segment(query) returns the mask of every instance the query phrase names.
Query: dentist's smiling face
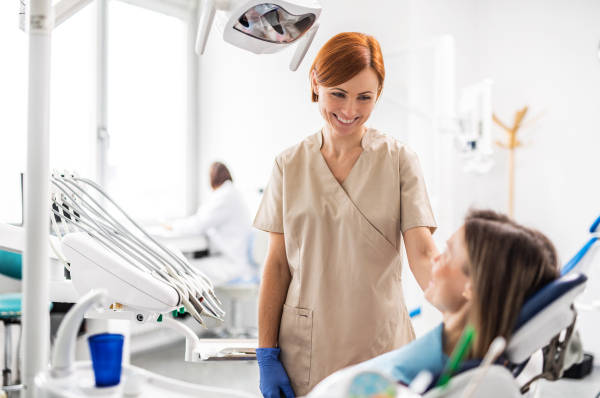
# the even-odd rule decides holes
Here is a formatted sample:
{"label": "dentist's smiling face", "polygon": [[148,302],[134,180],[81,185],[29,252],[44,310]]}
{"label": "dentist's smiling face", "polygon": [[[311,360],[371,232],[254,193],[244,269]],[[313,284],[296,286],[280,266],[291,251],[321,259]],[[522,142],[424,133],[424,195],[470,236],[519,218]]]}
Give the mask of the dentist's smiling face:
{"label": "dentist's smiling face", "polygon": [[349,136],[355,134],[362,134],[365,129],[364,124],[369,118],[376,104],[377,94],[379,86],[379,81],[375,72],[372,68],[366,68],[345,83],[332,87],[319,86],[313,71],[312,83],[314,92],[318,95],[319,110],[326,122],[332,133],[341,136]]}

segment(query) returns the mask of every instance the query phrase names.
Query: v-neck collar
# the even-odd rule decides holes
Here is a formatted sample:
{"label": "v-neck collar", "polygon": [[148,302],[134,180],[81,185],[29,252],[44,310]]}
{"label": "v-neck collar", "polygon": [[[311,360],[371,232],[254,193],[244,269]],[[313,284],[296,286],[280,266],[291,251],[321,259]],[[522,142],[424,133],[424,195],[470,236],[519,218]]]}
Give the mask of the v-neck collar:
{"label": "v-neck collar", "polygon": [[[361,145],[363,149],[363,152],[368,150],[374,140],[375,136],[375,131],[371,128],[367,128],[367,129],[361,141]],[[323,144],[323,128],[313,135],[315,142],[314,149],[319,152]]]}
{"label": "v-neck collar", "polygon": [[363,136],[361,144],[363,151],[359,156],[344,180],[341,184],[334,176],[321,151],[321,148],[323,144],[323,136],[322,129],[313,135],[314,146],[314,150],[318,152],[318,156],[321,160],[323,165],[326,169],[330,178],[335,184],[339,188],[346,192],[344,187],[351,176],[356,173],[354,171],[357,167],[357,165],[367,153],[375,137],[375,131],[368,127],[367,130]]}

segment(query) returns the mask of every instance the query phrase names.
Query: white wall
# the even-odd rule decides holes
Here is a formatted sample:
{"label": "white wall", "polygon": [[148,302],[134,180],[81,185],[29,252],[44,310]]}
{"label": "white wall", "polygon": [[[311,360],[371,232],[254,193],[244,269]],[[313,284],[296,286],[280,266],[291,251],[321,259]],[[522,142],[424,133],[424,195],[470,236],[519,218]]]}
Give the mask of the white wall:
{"label": "white wall", "polygon": [[[593,181],[599,181],[592,166],[600,144],[600,112],[600,61],[596,55],[600,36],[600,3],[592,0],[579,0],[570,2],[535,0],[525,2],[514,0],[499,2],[491,0],[464,0],[449,2],[438,0],[410,1],[410,40],[424,40],[444,34],[452,34],[456,41],[457,77],[457,95],[461,88],[489,77],[494,79],[493,109],[497,116],[511,126],[516,111],[526,105],[530,108],[525,121],[546,110],[545,115],[530,128],[522,130],[519,137],[525,145],[516,152],[515,217],[518,221],[538,228],[551,237],[565,262],[577,251],[586,237],[586,230],[600,212],[597,199],[600,189]],[[490,173],[484,176],[461,173],[459,158],[453,173],[455,184],[453,199],[455,213],[462,216],[471,205],[488,207],[507,212],[508,184],[508,154],[497,146],[494,158],[496,164]],[[504,132],[495,125],[494,140],[505,141]]]}
{"label": "white wall", "polygon": [[[537,227],[548,235],[556,245],[563,262],[567,261],[580,247],[586,239],[586,230],[600,213],[598,177],[593,168],[600,144],[600,61],[596,55],[600,38],[600,2],[592,0],[579,0],[570,2],[537,0],[524,2],[515,0],[500,2],[488,0],[478,2],[475,71],[474,79],[494,78],[494,111],[500,119],[512,125],[515,111],[527,105],[529,119],[545,110],[547,111],[540,121],[521,133],[521,141],[526,145],[516,151],[515,218],[520,222]],[[507,209],[507,153],[499,148],[496,153],[496,167],[490,176],[483,179],[465,175],[456,191],[456,196],[464,206],[468,203],[490,205],[500,210]],[[499,140],[504,140],[503,132],[498,127],[495,134]]]}

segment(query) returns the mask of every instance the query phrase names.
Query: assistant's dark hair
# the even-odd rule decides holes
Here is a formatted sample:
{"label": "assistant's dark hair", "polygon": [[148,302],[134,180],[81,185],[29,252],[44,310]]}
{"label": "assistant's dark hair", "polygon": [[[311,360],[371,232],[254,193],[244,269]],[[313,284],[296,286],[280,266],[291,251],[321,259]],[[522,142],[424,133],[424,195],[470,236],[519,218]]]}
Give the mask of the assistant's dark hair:
{"label": "assistant's dark hair", "polygon": [[231,175],[229,171],[225,165],[219,162],[215,162],[211,165],[209,173],[210,177],[210,181],[212,188],[217,188],[221,186],[224,182],[228,180],[232,181]]}

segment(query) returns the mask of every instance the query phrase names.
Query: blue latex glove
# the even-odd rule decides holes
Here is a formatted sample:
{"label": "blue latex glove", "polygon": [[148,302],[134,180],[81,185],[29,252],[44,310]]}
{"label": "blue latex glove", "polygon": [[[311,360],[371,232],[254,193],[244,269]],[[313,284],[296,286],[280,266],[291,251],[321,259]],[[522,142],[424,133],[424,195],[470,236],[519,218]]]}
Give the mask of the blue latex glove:
{"label": "blue latex glove", "polygon": [[295,396],[286,372],[278,358],[280,352],[280,348],[257,348],[256,352],[260,375],[260,383],[259,381],[260,390],[264,398],[295,398]]}

